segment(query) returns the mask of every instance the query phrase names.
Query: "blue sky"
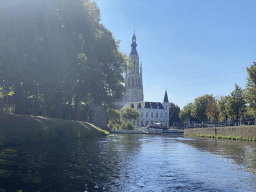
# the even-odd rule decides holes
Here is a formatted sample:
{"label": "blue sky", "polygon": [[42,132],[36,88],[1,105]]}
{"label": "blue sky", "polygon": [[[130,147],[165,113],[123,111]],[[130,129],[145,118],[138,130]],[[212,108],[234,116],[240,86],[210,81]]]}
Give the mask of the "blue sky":
{"label": "blue sky", "polygon": [[248,0],[156,0],[95,0],[101,12],[101,23],[112,32],[116,40],[121,40],[120,46],[120,50],[129,55],[132,36],[135,30],[138,45],[137,50],[143,66],[143,74],[144,96],[144,101],[163,101],[165,89],[167,89],[170,102],[174,103],[182,109],[184,105],[194,101],[195,98],[206,94],[212,94],[213,96],[228,95],[234,90],[236,84],[245,89],[247,74],[246,69],[255,61],[256,47],[256,2]]}

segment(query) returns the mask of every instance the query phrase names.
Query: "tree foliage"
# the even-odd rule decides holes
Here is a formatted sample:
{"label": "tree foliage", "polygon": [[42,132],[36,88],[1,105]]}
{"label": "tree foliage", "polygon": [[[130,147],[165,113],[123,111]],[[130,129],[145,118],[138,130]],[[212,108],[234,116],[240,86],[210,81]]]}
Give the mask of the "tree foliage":
{"label": "tree foliage", "polygon": [[228,115],[226,110],[227,96],[220,96],[219,101],[218,99],[217,105],[219,113],[219,120],[222,121],[226,120],[228,119]]}
{"label": "tree foliage", "polygon": [[246,100],[246,101],[249,105],[251,113],[255,113],[253,114],[256,115],[256,62],[252,62],[254,63],[248,68],[247,69],[247,75],[248,73],[246,88],[244,91],[244,96]]}
{"label": "tree foliage", "polygon": [[255,117],[256,113],[256,61],[251,66],[247,68],[247,74],[248,74],[246,87],[243,91],[242,88],[235,84],[235,90],[231,92],[229,96],[221,96],[218,100],[211,95],[206,95],[196,98],[194,102],[187,105],[180,111],[179,115],[182,121],[185,121],[189,119],[193,121],[206,121],[208,116],[214,121],[220,120],[221,121],[226,121],[229,119],[227,118],[234,119],[242,116],[247,117]]}
{"label": "tree foliage", "polygon": [[140,115],[140,114],[137,110],[133,108],[128,107],[124,109],[123,109],[120,111],[122,120],[128,121],[126,120],[131,121],[132,119],[136,120]]}
{"label": "tree foliage", "polygon": [[217,100],[211,95],[212,96],[208,97],[207,101],[206,108],[205,112],[208,117],[210,117],[212,121],[217,121],[219,116],[219,111],[217,105]]}
{"label": "tree foliage", "polygon": [[174,122],[180,122],[181,120],[179,116],[180,111],[180,107],[171,102],[169,105],[169,121],[170,125]]}
{"label": "tree foliage", "polygon": [[[81,103],[88,103],[92,102],[106,105],[115,101],[121,96],[125,89],[122,84],[123,80],[123,73],[126,67],[127,56],[119,51],[119,44],[115,40],[111,32],[99,23],[100,19],[100,11],[95,2],[88,0],[14,0],[12,1],[1,1],[0,12],[0,85],[1,91],[5,94],[10,94],[14,90],[16,110],[17,113],[30,113],[51,116],[53,111],[56,117],[62,118],[63,105],[68,105],[69,117],[73,107],[75,113],[73,117],[79,116],[79,110]],[[29,109],[31,111],[23,111],[29,97],[33,102],[33,107]]]}
{"label": "tree foliage", "polygon": [[120,113],[121,112],[115,109],[109,108],[108,111],[108,120],[112,122],[113,123],[119,123],[120,121],[120,116],[121,118]]}
{"label": "tree foliage", "polygon": [[185,106],[183,108],[180,112],[179,115],[180,119],[184,122],[188,120],[194,120],[194,119],[191,114],[191,112],[193,105],[194,104],[190,103]]}
{"label": "tree foliage", "polygon": [[206,109],[208,98],[212,97],[212,95],[207,95],[207,94],[205,95],[194,99],[196,100],[193,103],[193,105],[191,109],[191,116],[195,119],[199,120],[200,122],[208,120],[207,119]]}
{"label": "tree foliage", "polygon": [[246,102],[243,96],[241,87],[235,84],[235,90],[232,92],[231,92],[230,96],[227,96],[227,101],[225,106],[227,113],[227,115],[231,118],[239,118],[237,117],[245,112],[246,104]]}
{"label": "tree foliage", "polygon": [[213,119],[211,120],[217,120],[218,118],[218,113],[217,102],[215,98],[211,95],[206,94],[206,95],[201,96],[196,98],[195,99],[193,103],[190,103],[183,107],[179,114],[180,119],[184,122],[188,120],[196,122],[200,122],[205,121],[210,117]]}

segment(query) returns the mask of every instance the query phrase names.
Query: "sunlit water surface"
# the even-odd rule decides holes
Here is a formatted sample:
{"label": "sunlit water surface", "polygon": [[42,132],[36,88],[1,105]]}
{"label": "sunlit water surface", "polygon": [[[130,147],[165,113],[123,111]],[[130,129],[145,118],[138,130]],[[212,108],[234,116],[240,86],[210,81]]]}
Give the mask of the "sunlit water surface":
{"label": "sunlit water surface", "polygon": [[183,137],[174,137],[166,135],[109,135],[111,136],[98,138],[35,144],[26,144],[14,147],[8,147],[4,146],[0,147],[0,191],[11,192],[19,190],[28,191],[144,191],[233,191],[256,191],[256,146],[254,142],[241,142],[221,140],[203,139],[198,139]]}

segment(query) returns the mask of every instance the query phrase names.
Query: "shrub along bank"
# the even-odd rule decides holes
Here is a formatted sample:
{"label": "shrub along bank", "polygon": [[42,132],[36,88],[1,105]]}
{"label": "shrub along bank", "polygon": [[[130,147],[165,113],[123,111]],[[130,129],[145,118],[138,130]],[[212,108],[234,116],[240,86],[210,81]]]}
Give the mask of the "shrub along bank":
{"label": "shrub along bank", "polygon": [[40,142],[53,141],[61,139],[69,139],[91,137],[104,136],[110,133],[101,129],[89,123],[85,122],[74,121],[68,120],[48,118],[37,116],[38,117],[32,116],[18,115],[10,114],[6,114],[0,113],[0,145],[10,144],[11,145],[15,145],[20,144],[26,142]]}

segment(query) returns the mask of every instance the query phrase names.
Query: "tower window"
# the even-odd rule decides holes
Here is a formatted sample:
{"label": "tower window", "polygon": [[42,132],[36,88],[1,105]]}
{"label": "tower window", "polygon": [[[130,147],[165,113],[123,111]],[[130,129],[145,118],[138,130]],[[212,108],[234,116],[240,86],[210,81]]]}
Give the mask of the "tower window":
{"label": "tower window", "polygon": [[156,113],[156,118],[158,118],[158,113]]}
{"label": "tower window", "polygon": [[148,117],[148,112],[146,112],[146,117]]}
{"label": "tower window", "polygon": [[153,112],[151,112],[151,116],[153,119]]}

